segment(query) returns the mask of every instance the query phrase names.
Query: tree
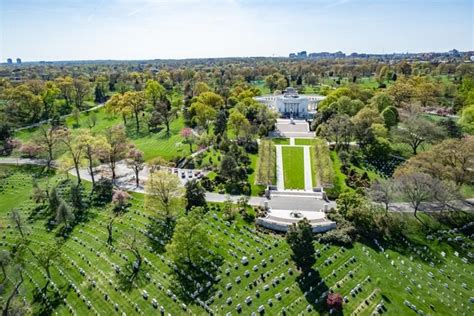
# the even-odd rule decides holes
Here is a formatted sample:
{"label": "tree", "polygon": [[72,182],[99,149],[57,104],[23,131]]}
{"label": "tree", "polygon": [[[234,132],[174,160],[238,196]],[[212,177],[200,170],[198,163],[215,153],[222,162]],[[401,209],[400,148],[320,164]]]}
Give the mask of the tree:
{"label": "tree", "polygon": [[94,136],[90,131],[83,130],[77,137],[78,146],[82,148],[82,157],[86,159],[88,163],[88,170],[91,177],[92,185],[92,190],[94,190],[95,184],[94,168],[97,164],[100,158],[106,158],[106,154],[110,151],[109,145],[105,136],[101,135]]}
{"label": "tree", "polygon": [[61,90],[52,82],[47,82],[42,92],[41,93],[41,97],[43,104],[43,108],[44,108],[43,112],[45,119],[49,119],[54,108],[55,102],[58,97],[61,93]]}
{"label": "tree", "polygon": [[[435,84],[424,77],[419,77],[422,78],[415,86],[415,92],[414,90],[415,95],[418,99],[419,100],[422,107],[425,107],[433,104],[436,100],[436,98],[439,92]],[[411,80],[415,80],[417,79],[413,79]]]}
{"label": "tree", "polygon": [[343,297],[338,293],[329,293],[329,294],[326,300],[327,303],[329,308],[332,309],[340,310],[342,309],[343,301]]}
{"label": "tree", "polygon": [[313,241],[313,237],[312,228],[310,223],[305,217],[297,223],[294,223],[290,226],[286,235],[286,239],[292,251],[291,259],[295,262],[296,266],[300,269],[305,273],[310,270],[313,265],[316,261],[315,257],[315,253]]}
{"label": "tree", "polygon": [[30,251],[40,267],[43,269],[46,276],[46,283],[42,290],[47,288],[52,279],[51,274],[51,266],[56,262],[60,261],[62,257],[62,246],[64,242],[58,239],[53,242],[49,242],[42,247],[39,247],[36,251],[30,248]]}
{"label": "tree", "polygon": [[205,189],[201,185],[196,179],[192,179],[185,184],[185,190],[186,208],[186,212],[188,212],[194,207],[203,207],[203,209],[207,210],[206,193]]}
{"label": "tree", "polygon": [[128,108],[123,101],[123,95],[121,94],[114,94],[116,95],[112,95],[110,99],[105,103],[105,108],[108,113],[119,114],[123,115],[122,116],[124,126],[128,125],[127,124],[127,115],[131,114],[129,106]]}
{"label": "tree", "polygon": [[184,205],[183,204],[184,191],[180,180],[177,175],[168,172],[163,170],[159,170],[150,174],[145,186],[145,207],[150,210],[157,212],[160,217],[165,219],[166,222],[171,223],[178,212]]}
{"label": "tree", "polygon": [[338,211],[345,217],[350,217],[350,214],[352,210],[360,207],[363,205],[364,201],[361,195],[358,193],[354,191],[344,191],[344,192],[340,194],[336,201]]}
{"label": "tree", "polygon": [[139,116],[141,112],[145,109],[146,101],[143,92],[139,92],[129,91],[123,95],[122,100],[124,107],[129,109],[129,111],[133,114],[135,118],[136,132],[139,133],[140,125],[139,120]]}
{"label": "tree", "polygon": [[474,162],[472,158],[472,152],[474,152],[474,136],[458,139],[448,139],[434,146],[430,149],[411,158],[402,166],[397,169],[397,172],[401,172],[415,170],[428,174],[439,179],[452,181],[458,186],[465,184],[469,184],[474,174]]}
{"label": "tree", "polygon": [[29,158],[37,158],[43,151],[43,147],[35,143],[23,143],[19,149],[19,153],[20,152],[22,156]]}
{"label": "tree", "polygon": [[59,89],[61,94],[65,101],[66,108],[70,108],[73,102],[74,89],[73,84],[73,79],[70,77],[60,77],[55,80],[56,84]]}
{"label": "tree", "polygon": [[385,179],[380,179],[373,182],[369,191],[369,195],[374,202],[384,204],[386,210],[388,213],[389,206],[391,202],[392,202],[394,198],[396,193],[396,189],[394,184],[391,180]]}
{"label": "tree", "polygon": [[38,137],[38,141],[39,143],[47,153],[47,165],[49,169],[51,167],[51,163],[54,159],[54,150],[60,139],[56,129],[50,128],[48,128],[43,125],[41,125],[38,130],[39,130]]}
{"label": "tree", "polygon": [[72,81],[72,95],[74,102],[75,106],[80,110],[84,109],[83,108],[83,104],[85,97],[89,94],[91,86],[89,82],[85,79],[81,78],[74,78]]}
{"label": "tree", "polygon": [[75,216],[72,211],[71,207],[63,200],[62,200],[56,212],[55,220],[57,224],[64,224],[65,228],[69,228],[69,224],[75,219]]}
{"label": "tree", "polygon": [[227,125],[227,115],[225,110],[223,109],[217,113],[217,114],[214,126],[214,134],[219,135],[223,135],[226,129]]}
{"label": "tree", "polygon": [[49,194],[48,203],[49,201],[49,209],[50,213],[54,214],[56,213],[61,201],[57,191],[57,188],[55,187],[54,186]]}
{"label": "tree", "polygon": [[0,123],[0,155],[9,155],[13,149],[11,143],[12,141],[13,131],[9,123],[5,122],[1,122],[3,123]]}
{"label": "tree", "polygon": [[171,260],[181,269],[187,270],[192,265],[200,267],[206,267],[208,260],[211,256],[208,251],[211,247],[211,242],[205,225],[202,219],[203,213],[204,211],[200,208],[194,208],[189,212],[188,216],[182,217],[178,219],[176,225],[172,240],[166,247],[167,252],[169,255]]}
{"label": "tree", "polygon": [[131,252],[135,259],[131,264],[127,264],[128,275],[127,276],[127,283],[132,285],[137,278],[141,269],[143,260],[143,256],[141,255],[142,245],[142,240],[139,239],[139,233],[134,229],[128,232],[127,232],[125,237],[121,243],[121,248],[125,250]]}
{"label": "tree", "polygon": [[404,103],[409,101],[413,95],[414,94],[412,85],[407,83],[403,81],[397,80],[394,84],[390,85],[390,86],[387,90],[389,95],[392,97],[396,107],[401,107]]}
{"label": "tree", "polygon": [[119,190],[115,190],[112,199],[113,208],[115,213],[121,213],[128,205],[129,201],[131,198],[130,194],[129,194],[125,191]]}
{"label": "tree", "polygon": [[395,105],[393,100],[387,93],[383,92],[380,92],[376,94],[370,100],[370,105],[373,107],[377,108],[380,113],[385,109],[389,107],[393,107]]}
{"label": "tree", "polygon": [[137,189],[139,186],[139,172],[144,169],[145,163],[143,152],[135,148],[131,148],[128,153],[127,156],[126,162],[129,168],[130,168],[134,171],[135,175],[136,185]]}
{"label": "tree", "polygon": [[108,85],[107,78],[103,76],[101,76],[96,79],[95,84],[94,92],[95,98],[95,102],[100,103],[102,103],[106,101],[107,97]]}
{"label": "tree", "polygon": [[[78,137],[73,135],[68,129],[62,129],[58,131],[58,137],[61,142],[66,146],[70,154],[76,173],[78,185],[81,183],[80,166],[84,147],[80,143]],[[79,131],[78,135],[81,135],[82,133],[86,133],[86,131]]]}
{"label": "tree", "polygon": [[172,100],[168,96],[164,96],[161,101],[156,104],[153,109],[152,116],[152,121],[156,122],[159,124],[164,124],[166,128],[166,134],[169,135],[170,133],[170,124],[174,118],[176,118],[178,111],[178,107],[177,103],[173,104]]}
{"label": "tree", "polygon": [[15,87],[7,88],[2,91],[2,99],[6,101],[6,103],[3,108],[4,117],[13,125],[21,125],[25,123],[31,123],[37,121],[40,117],[42,110],[42,101],[41,97],[33,93],[29,87],[25,84],[22,84]]}
{"label": "tree", "polygon": [[384,109],[381,113],[381,115],[384,121],[385,126],[390,129],[391,128],[397,125],[399,121],[399,116],[398,112],[396,108],[392,106],[389,106]]}
{"label": "tree", "polygon": [[3,279],[0,283],[1,285],[7,277],[6,271],[6,267],[9,263],[11,260],[10,252],[7,250],[0,250],[0,267],[2,271],[3,275]]}
{"label": "tree", "polygon": [[127,151],[128,153],[129,145],[128,140],[123,125],[115,125],[105,131],[106,138],[109,146],[108,146],[106,155],[108,163],[112,173],[112,182],[114,182],[116,178],[116,174],[115,171],[117,162],[125,158]]}
{"label": "tree", "polygon": [[335,149],[338,150],[342,148],[347,150],[353,133],[353,125],[348,115],[344,114],[336,114],[330,118],[327,122],[319,126],[317,130],[317,134],[327,139],[327,140],[335,143]]}
{"label": "tree", "polygon": [[250,123],[248,119],[240,112],[236,110],[235,110],[233,111],[232,111],[229,117],[228,124],[230,128],[234,131],[237,138],[239,139],[240,137],[247,138],[250,132]]}
{"label": "tree", "polygon": [[180,134],[183,138],[184,140],[183,142],[189,145],[190,149],[190,153],[194,152],[192,147],[194,143],[196,138],[192,129],[187,127],[182,129]]}
{"label": "tree", "polygon": [[432,192],[430,187],[433,180],[433,178],[427,174],[414,171],[416,172],[409,172],[396,176],[395,180],[396,180],[398,190],[402,193],[403,197],[407,199],[410,203],[414,210],[415,217],[417,216],[417,212],[422,202],[428,201],[432,196]]}
{"label": "tree", "polygon": [[372,125],[377,123],[379,124],[384,123],[380,115],[377,110],[369,107],[366,107],[361,110],[351,119],[354,127],[354,135],[357,140],[359,144],[363,149],[369,144],[374,141],[374,136],[372,128]]}
{"label": "tree", "polygon": [[189,111],[191,115],[191,120],[199,127],[207,132],[209,131],[209,127],[211,123],[215,118],[217,113],[215,109],[208,105],[201,102],[196,102],[191,105]]}
{"label": "tree", "polygon": [[19,210],[15,209],[11,211],[11,214],[10,219],[14,227],[16,227],[22,238],[25,238],[24,232],[26,228],[26,224],[23,219]]}
{"label": "tree", "polygon": [[453,181],[442,180],[435,177],[432,182],[430,187],[432,192],[433,198],[439,205],[441,211],[449,208],[452,201],[457,200],[462,198],[459,192],[459,189]]}
{"label": "tree", "polygon": [[398,128],[393,132],[395,139],[400,142],[408,144],[411,148],[415,156],[419,147],[426,143],[433,143],[443,137],[443,132],[438,126],[431,122],[418,116],[408,118],[408,119],[403,122],[403,126]]}
{"label": "tree", "polygon": [[464,132],[471,134],[474,134],[474,104],[465,107],[462,111],[461,116],[459,120],[459,124],[462,128]]}

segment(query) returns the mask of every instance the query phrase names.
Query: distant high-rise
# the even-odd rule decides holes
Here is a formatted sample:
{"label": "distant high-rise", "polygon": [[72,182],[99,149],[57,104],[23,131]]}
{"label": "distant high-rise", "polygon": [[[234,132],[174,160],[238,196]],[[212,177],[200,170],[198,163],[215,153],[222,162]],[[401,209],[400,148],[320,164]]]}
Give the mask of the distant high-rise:
{"label": "distant high-rise", "polygon": [[13,62],[11,58],[8,58],[7,60],[7,64],[12,64]]}
{"label": "distant high-rise", "polygon": [[16,61],[17,64],[21,64],[22,63],[21,58],[17,58]]}

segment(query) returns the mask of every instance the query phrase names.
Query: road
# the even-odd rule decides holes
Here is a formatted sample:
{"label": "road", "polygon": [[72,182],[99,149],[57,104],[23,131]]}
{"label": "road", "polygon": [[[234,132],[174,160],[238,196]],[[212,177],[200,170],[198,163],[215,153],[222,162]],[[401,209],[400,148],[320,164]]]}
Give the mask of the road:
{"label": "road", "polygon": [[[263,206],[266,200],[271,208],[277,209],[318,211],[324,208],[325,201],[309,197],[293,197],[286,195],[280,195],[269,199],[262,197],[250,197],[249,204],[253,206]],[[47,165],[45,160],[21,158],[0,158],[0,164],[13,165]],[[459,210],[474,212],[474,197],[463,200],[450,201],[450,205]],[[229,195],[210,192],[206,192],[206,200],[210,202],[224,202],[229,196],[233,201],[237,201],[241,196],[237,195]],[[412,213],[413,209],[409,202],[399,202],[390,204],[389,211],[394,212]],[[435,212],[439,211],[439,204],[432,202],[427,202],[421,204],[420,211],[427,212]],[[143,187],[136,188],[132,186],[124,188],[130,191],[144,193]],[[90,182],[90,177],[85,169],[81,171],[81,177]],[[336,207],[336,203],[332,201],[327,205],[331,208]],[[71,174],[75,176],[75,170],[70,170]]]}

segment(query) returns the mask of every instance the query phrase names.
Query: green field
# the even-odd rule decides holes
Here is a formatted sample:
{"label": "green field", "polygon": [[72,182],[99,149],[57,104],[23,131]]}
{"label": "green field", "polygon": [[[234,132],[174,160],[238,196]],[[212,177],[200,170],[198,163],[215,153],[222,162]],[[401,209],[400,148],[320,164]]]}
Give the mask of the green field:
{"label": "green field", "polygon": [[296,138],[295,141],[295,145],[314,145],[315,141],[315,139],[311,138]]}
{"label": "green field", "polygon": [[277,145],[289,145],[290,143],[290,142],[289,138],[271,138],[272,141]]}
{"label": "green field", "polygon": [[[170,135],[167,135],[164,129],[158,132],[147,133],[146,126],[142,121],[141,126],[141,131],[139,135],[136,134],[134,122],[130,117],[127,123],[127,133],[130,139],[144,154],[145,160],[149,160],[159,156],[165,159],[170,160],[190,154],[189,145],[182,144],[183,139],[180,135],[180,131],[184,126],[184,120],[180,117],[170,124]],[[123,124],[121,117],[111,115],[106,113],[105,109],[102,108],[96,111],[97,119],[97,124],[89,129],[95,133],[103,133],[106,129],[118,124]],[[79,126],[74,126],[75,122],[72,117],[67,117],[66,122],[69,127],[73,127],[72,131],[76,131],[80,128],[89,128],[88,123],[88,119],[91,113],[81,113]],[[38,128],[23,130],[16,132],[14,136],[24,142],[34,139],[38,134]]]}
{"label": "green field", "polygon": [[[211,206],[211,210],[203,219],[213,243],[212,250],[223,258],[219,269],[220,281],[210,280],[211,289],[209,297],[199,296],[215,314],[236,313],[236,305],[241,303],[243,315],[249,315],[263,304],[267,315],[281,314],[284,308],[288,315],[328,313],[316,299],[330,288],[348,298],[342,313],[349,314],[357,310],[357,315],[371,315],[383,299],[386,315],[416,315],[403,301],[408,301],[424,313],[438,315],[473,314],[469,299],[474,281],[474,265],[461,261],[468,251],[460,248],[460,243],[446,241],[460,233],[441,233],[442,240],[426,240],[427,227],[448,228],[430,216],[421,213],[422,224],[410,214],[397,215],[405,219],[409,232],[406,238],[399,242],[379,241],[380,248],[372,240],[357,242],[350,248],[314,243],[319,253],[312,276],[302,281],[290,258],[290,251],[283,236],[256,230],[254,224],[245,222],[240,216],[232,223],[225,222],[220,211]],[[105,243],[107,234],[105,224],[110,212],[109,208],[89,209],[89,221],[78,224],[62,248],[62,260],[54,263],[51,270],[51,276],[54,286],[50,283],[46,293],[51,307],[36,301],[31,306],[33,314],[47,313],[87,315],[92,313],[105,314],[141,314],[150,315],[159,313],[150,302],[155,298],[165,311],[174,315],[194,314],[201,315],[207,314],[205,310],[187,297],[176,295],[176,284],[172,284],[170,263],[166,253],[160,253],[153,250],[145,233],[153,215],[143,209],[143,195],[134,193],[132,207],[115,223],[114,246],[110,247]],[[9,174],[1,177],[0,186],[0,218],[1,236],[0,249],[11,249],[20,235],[9,223],[9,211],[14,207],[19,209],[25,218],[33,214],[36,205],[28,198],[35,169],[2,167],[0,172]],[[112,265],[124,266],[132,255],[120,246],[125,234],[132,228],[139,229],[142,242],[141,254],[150,263],[145,266],[150,280],[145,280],[129,291],[118,286],[118,277]],[[18,294],[33,303],[33,295],[46,284],[46,279],[36,261],[28,253],[24,271],[24,290]],[[56,230],[48,231],[45,226],[48,219],[47,214],[40,213],[28,219],[30,246],[40,248],[54,238]],[[240,263],[241,256],[247,256],[249,263],[246,267]],[[46,176],[41,176],[38,181],[45,186]],[[60,177],[54,175],[49,184],[55,183]],[[0,304],[4,304],[5,294],[0,294]],[[244,303],[246,296],[253,300],[249,305]],[[147,300],[141,296],[144,290],[149,294]],[[60,294],[61,300],[54,300],[54,293]],[[10,293],[12,286],[7,286],[4,293]],[[359,286],[360,290],[351,295],[351,291]],[[467,241],[470,250],[473,242]]]}
{"label": "green field", "polygon": [[285,189],[304,189],[304,153],[302,147],[282,147],[283,164],[284,178],[284,183]]}

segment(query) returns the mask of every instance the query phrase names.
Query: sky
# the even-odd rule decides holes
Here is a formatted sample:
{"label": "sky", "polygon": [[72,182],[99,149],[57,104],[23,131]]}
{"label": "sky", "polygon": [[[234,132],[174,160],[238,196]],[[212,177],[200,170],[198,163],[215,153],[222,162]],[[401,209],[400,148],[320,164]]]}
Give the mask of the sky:
{"label": "sky", "polygon": [[305,50],[309,52],[330,51],[381,53],[447,51],[455,48],[462,51],[474,50],[474,0],[254,0],[25,0],[0,0],[0,61],[19,57],[26,61],[125,59],[170,59],[247,56],[286,56],[290,53]]}

